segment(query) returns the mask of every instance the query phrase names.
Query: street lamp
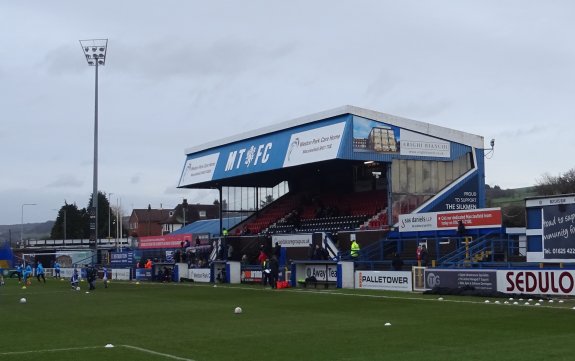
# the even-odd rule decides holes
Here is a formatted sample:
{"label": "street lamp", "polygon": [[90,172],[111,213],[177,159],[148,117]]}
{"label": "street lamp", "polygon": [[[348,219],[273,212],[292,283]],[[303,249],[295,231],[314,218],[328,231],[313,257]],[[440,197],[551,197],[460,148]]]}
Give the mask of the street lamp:
{"label": "street lamp", "polygon": [[98,67],[105,65],[108,39],[93,39],[89,40],[79,40],[88,65],[95,67],[95,99],[94,122],[94,147],[93,182],[92,204],[92,208],[90,211],[90,242],[96,247],[98,236]]}
{"label": "street lamp", "polygon": [[38,204],[33,204],[30,203],[26,204],[22,204],[21,207],[21,226],[20,243],[21,248],[23,246],[23,242],[24,224],[24,206],[35,206]]}

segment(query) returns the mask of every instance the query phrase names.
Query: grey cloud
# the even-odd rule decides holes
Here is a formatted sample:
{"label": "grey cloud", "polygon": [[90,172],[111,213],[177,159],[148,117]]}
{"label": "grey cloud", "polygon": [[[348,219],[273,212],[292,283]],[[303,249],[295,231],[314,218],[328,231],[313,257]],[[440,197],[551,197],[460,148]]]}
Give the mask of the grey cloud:
{"label": "grey cloud", "polygon": [[73,175],[60,175],[57,179],[52,182],[47,184],[46,187],[51,188],[78,188],[83,186],[84,182],[78,179]]}
{"label": "grey cloud", "polygon": [[452,106],[452,102],[447,99],[433,99],[430,94],[429,98],[425,97],[413,97],[413,101],[395,104],[388,107],[392,110],[391,114],[401,114],[410,118],[417,119],[429,119],[443,113]]}
{"label": "grey cloud", "polygon": [[109,61],[115,65],[113,71],[127,74],[144,75],[148,78],[156,78],[191,76],[196,77],[231,76],[259,66],[275,58],[282,57],[294,50],[292,45],[280,45],[267,48],[256,46],[243,40],[229,37],[217,39],[207,44],[203,44],[187,40],[169,40],[163,39],[144,44],[131,45],[122,43],[114,45],[115,51],[109,53]]}
{"label": "grey cloud", "polygon": [[533,125],[533,126],[526,128],[518,128],[504,131],[498,134],[501,135],[499,136],[510,138],[522,137],[541,134],[547,130],[547,128],[539,125]]}
{"label": "grey cloud", "polygon": [[397,77],[390,73],[384,70],[382,70],[378,76],[374,78],[372,82],[367,86],[366,92],[366,96],[376,98],[376,99],[392,91],[398,82]]}

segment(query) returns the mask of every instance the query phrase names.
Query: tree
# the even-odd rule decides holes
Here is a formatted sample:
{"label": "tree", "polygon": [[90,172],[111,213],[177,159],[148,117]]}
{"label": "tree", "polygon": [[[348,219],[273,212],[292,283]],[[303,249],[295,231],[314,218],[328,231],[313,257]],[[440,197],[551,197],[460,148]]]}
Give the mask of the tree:
{"label": "tree", "polygon": [[557,176],[552,176],[547,173],[542,176],[537,182],[536,191],[538,195],[553,195],[575,193],[575,167],[566,172]]}
{"label": "tree", "polygon": [[69,204],[65,203],[60,209],[56,220],[51,231],[51,239],[77,239],[88,238],[84,235],[86,210],[84,209],[79,210],[76,204]]}
{"label": "tree", "polygon": [[[98,238],[105,238],[108,234],[108,219],[109,219],[108,215],[110,204],[107,198],[103,193],[99,191],[98,194]],[[89,212],[87,211],[84,217],[85,221],[84,226],[84,238],[90,238],[90,221]],[[93,204],[91,194],[88,205],[87,210],[91,209]]]}
{"label": "tree", "polygon": [[264,208],[266,206],[270,204],[274,201],[274,199],[273,195],[266,195],[264,199],[260,201],[260,208]]}
{"label": "tree", "polygon": [[521,204],[508,204],[502,207],[502,220],[503,226],[508,227],[525,227],[526,222],[525,219],[526,215],[525,214],[525,207],[522,201]]}

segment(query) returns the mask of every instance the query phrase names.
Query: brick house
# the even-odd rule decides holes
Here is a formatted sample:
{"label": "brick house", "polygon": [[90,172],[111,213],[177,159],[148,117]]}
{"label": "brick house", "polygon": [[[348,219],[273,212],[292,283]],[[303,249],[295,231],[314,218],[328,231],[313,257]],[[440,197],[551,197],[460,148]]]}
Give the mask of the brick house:
{"label": "brick house", "polygon": [[152,209],[149,205],[147,209],[134,209],[129,218],[129,235],[135,237],[157,236],[162,235],[162,228],[163,224],[170,216],[171,210],[167,209]]}
{"label": "brick house", "polygon": [[175,231],[187,225],[199,220],[211,219],[215,219],[219,218],[219,205],[193,204],[188,204],[186,199],[184,199],[182,204],[178,204],[174,210],[170,211],[169,217],[162,222],[162,234],[167,234]]}

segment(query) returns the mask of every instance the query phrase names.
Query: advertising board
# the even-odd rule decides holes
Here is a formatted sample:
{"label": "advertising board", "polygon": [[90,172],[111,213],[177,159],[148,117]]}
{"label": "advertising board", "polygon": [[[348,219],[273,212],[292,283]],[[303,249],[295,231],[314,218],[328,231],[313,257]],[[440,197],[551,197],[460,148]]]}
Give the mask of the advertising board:
{"label": "advertising board", "polygon": [[450,148],[450,142],[418,133],[412,132],[401,128],[400,133],[401,155],[410,156],[423,156],[447,158],[451,157]]}
{"label": "advertising board", "polygon": [[543,218],[543,251],[545,259],[555,259],[560,260],[575,259],[575,204],[558,203],[560,204],[550,205],[543,208],[542,216]]}
{"label": "advertising board", "polygon": [[413,290],[411,272],[407,271],[355,271],[355,288],[380,290],[403,291],[409,292]]}
{"label": "advertising board", "polygon": [[424,231],[447,230],[449,229],[456,230],[458,226],[458,222],[461,220],[467,229],[477,228],[484,228],[501,227],[502,216],[500,208],[487,208],[485,209],[479,209],[456,211],[437,212],[406,214],[400,214],[398,220],[400,232]]}
{"label": "advertising board", "polygon": [[189,275],[189,279],[193,280],[195,282],[205,283],[209,283],[210,282],[210,278],[211,272],[210,268],[194,268],[188,270]]}
{"label": "advertising board", "polygon": [[178,234],[176,235],[153,236],[145,237],[139,237],[137,240],[137,248],[142,249],[170,248],[181,248],[181,241],[186,241],[192,242],[192,234]]}
{"label": "advertising board", "polygon": [[152,280],[152,269],[139,268],[137,269],[136,270],[136,280]]}
{"label": "advertising board", "polygon": [[497,277],[498,291],[506,293],[523,294],[548,295],[554,295],[571,296],[575,295],[575,271],[561,270],[537,271],[539,270],[498,270]]}
{"label": "advertising board", "polygon": [[243,283],[261,283],[263,278],[263,275],[261,270],[242,270],[241,273],[240,281]]}
{"label": "advertising board", "polygon": [[426,269],[424,273],[425,289],[432,289],[435,287],[458,288],[466,287],[467,286],[472,287],[476,290],[489,291],[497,291],[497,271],[493,270],[476,270],[468,269],[454,270],[432,269]]}
{"label": "advertising board", "polygon": [[312,234],[296,234],[292,235],[272,235],[272,243],[274,244],[278,243],[282,247],[288,248],[297,247],[308,247],[312,242]]}
{"label": "advertising board", "polygon": [[128,267],[133,265],[134,263],[134,252],[130,250],[128,251],[124,251],[120,252],[114,251],[110,252],[110,265],[113,267]]}
{"label": "advertising board", "polygon": [[337,264],[308,264],[305,268],[305,274],[306,278],[314,276],[318,281],[330,281],[337,282]]}

